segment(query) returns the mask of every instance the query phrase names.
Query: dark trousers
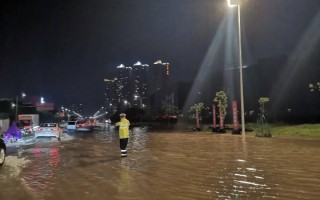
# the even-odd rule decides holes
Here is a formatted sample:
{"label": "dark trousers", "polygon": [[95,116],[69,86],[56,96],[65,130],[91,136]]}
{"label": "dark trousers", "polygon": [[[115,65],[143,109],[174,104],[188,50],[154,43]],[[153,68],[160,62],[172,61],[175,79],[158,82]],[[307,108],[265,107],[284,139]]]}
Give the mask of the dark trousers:
{"label": "dark trousers", "polygon": [[128,141],[128,138],[122,138],[124,139],[120,139],[120,149],[122,150],[126,150]]}
{"label": "dark trousers", "polygon": [[121,154],[122,156],[126,156],[127,153],[126,146],[127,148],[128,138],[122,138],[124,139],[120,139],[120,144]]}

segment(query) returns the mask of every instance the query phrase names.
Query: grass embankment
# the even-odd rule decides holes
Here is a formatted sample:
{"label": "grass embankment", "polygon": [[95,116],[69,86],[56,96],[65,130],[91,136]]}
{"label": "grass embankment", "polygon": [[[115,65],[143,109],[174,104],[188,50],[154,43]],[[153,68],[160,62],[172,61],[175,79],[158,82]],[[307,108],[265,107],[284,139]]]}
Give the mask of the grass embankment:
{"label": "grass embankment", "polygon": [[[316,137],[320,137],[320,124],[307,124],[297,125],[277,124],[269,124],[268,126],[272,135],[275,136],[305,136]],[[256,134],[257,133],[259,129],[259,125],[257,124],[248,124],[248,128],[253,130],[254,131],[250,133]]]}

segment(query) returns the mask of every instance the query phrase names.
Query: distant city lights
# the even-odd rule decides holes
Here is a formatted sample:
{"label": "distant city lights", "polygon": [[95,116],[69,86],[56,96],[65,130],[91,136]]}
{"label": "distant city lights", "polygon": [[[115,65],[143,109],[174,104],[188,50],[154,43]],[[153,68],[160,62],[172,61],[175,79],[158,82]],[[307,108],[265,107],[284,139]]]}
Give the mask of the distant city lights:
{"label": "distant city lights", "polygon": [[138,61],[138,62],[134,64],[134,66],[138,66],[142,65],[140,61]]}

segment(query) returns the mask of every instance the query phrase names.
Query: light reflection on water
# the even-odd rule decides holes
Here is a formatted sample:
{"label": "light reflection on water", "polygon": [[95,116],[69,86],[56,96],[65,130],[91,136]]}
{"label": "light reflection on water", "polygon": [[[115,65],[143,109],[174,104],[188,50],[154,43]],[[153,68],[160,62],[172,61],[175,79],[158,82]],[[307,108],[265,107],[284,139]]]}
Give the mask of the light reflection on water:
{"label": "light reflection on water", "polygon": [[128,158],[120,158],[117,134],[115,131],[77,134],[74,140],[64,142],[38,143],[23,149],[19,156],[29,160],[28,164],[22,168],[20,175],[15,177],[8,174],[10,166],[4,166],[0,175],[0,189],[5,192],[0,195],[0,199],[18,199],[22,196],[31,199],[171,199],[318,199],[320,192],[317,188],[320,184],[320,145],[320,141],[291,139],[242,137],[233,135],[214,135],[210,133],[150,133],[145,130],[133,129],[128,147]]}

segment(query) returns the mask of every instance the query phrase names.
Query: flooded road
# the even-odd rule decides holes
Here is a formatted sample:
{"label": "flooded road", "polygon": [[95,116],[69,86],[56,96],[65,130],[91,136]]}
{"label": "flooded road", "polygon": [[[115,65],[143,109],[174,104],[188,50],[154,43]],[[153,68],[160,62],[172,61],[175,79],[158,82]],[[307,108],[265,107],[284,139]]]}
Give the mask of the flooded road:
{"label": "flooded road", "polygon": [[203,199],[319,199],[320,195],[320,140],[307,140],[299,139],[242,137],[233,135],[218,135],[210,133],[152,133],[135,129],[132,134],[128,146],[128,158],[121,158],[120,156],[117,134],[114,132],[76,133],[73,139],[65,141],[38,141],[34,144],[18,147],[17,152],[7,157],[6,163],[0,170],[0,199],[33,199],[64,200],[75,199],[79,200],[116,199],[122,200],[127,199],[178,199],[182,200]]}

